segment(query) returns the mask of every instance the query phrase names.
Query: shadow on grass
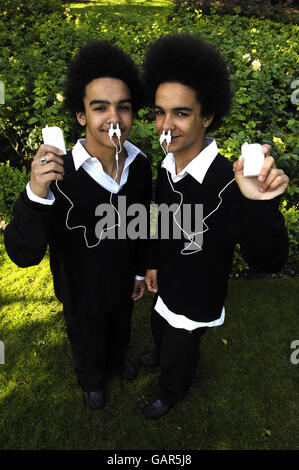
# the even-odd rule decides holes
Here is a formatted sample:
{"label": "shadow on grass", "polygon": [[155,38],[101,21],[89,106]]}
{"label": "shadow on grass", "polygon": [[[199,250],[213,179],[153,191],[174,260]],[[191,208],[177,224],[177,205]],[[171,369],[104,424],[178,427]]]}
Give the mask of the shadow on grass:
{"label": "shadow on grass", "polygon": [[[290,362],[290,343],[297,335],[296,295],[298,284],[297,279],[277,281],[236,281],[231,283],[225,324],[221,327],[209,329],[202,340],[200,364],[191,389],[184,401],[176,406],[167,416],[155,422],[145,418],[142,412],[143,405],[155,394],[158,385],[159,367],[151,369],[140,367],[137,379],[131,384],[111,375],[105,386],[106,396],[106,408],[96,413],[86,408],[73,370],[70,347],[66,335],[62,312],[50,314],[47,322],[29,322],[7,333],[7,362],[1,371],[0,388],[1,413],[0,426],[0,448],[5,449],[88,449],[92,450],[125,449],[169,450],[174,449],[298,449],[296,438],[298,426],[295,419],[298,400],[298,379],[295,368]],[[137,303],[133,317],[131,341],[128,356],[136,364],[139,353],[152,346],[152,340],[149,321],[152,296],[147,294],[142,302]]]}
{"label": "shadow on grass", "polygon": [[55,296],[50,296],[42,298],[41,297],[27,296],[2,295],[0,293],[0,305],[3,305],[1,306],[27,301],[25,302],[36,303],[41,303],[48,304],[52,302],[57,302],[57,300]]}

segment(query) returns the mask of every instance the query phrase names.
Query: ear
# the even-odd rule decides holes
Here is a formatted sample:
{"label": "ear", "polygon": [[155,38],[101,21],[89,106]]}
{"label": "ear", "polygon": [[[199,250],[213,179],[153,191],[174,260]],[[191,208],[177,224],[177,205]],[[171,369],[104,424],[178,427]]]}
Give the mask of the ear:
{"label": "ear", "polygon": [[85,113],[81,111],[82,112],[76,112],[76,117],[78,122],[81,126],[85,126],[86,124],[86,120]]}
{"label": "ear", "polygon": [[211,115],[213,116],[203,118],[203,126],[206,128],[208,128],[212,122],[214,117],[214,115]]}

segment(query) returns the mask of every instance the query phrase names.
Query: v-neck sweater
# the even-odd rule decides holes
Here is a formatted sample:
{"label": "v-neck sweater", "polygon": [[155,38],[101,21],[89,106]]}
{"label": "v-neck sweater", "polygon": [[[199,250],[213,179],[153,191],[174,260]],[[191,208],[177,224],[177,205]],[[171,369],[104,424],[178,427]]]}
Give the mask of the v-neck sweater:
{"label": "v-neck sweater", "polygon": [[[213,322],[220,317],[227,292],[229,275],[231,271],[234,250],[236,243],[240,244],[242,254],[249,265],[260,272],[278,272],[283,266],[288,256],[288,238],[283,216],[278,210],[280,197],[269,200],[249,200],[242,195],[235,180],[221,193],[222,203],[212,215],[205,220],[209,228],[203,235],[202,250],[189,255],[182,255],[181,250],[185,247],[186,239],[176,239],[170,235],[170,239],[163,239],[161,235],[151,240],[147,268],[157,270],[158,294],[169,310],[197,322]],[[183,204],[203,204],[203,218],[211,213],[220,202],[218,194],[234,177],[232,164],[219,153],[210,166],[201,184],[188,174],[178,182],[172,182],[174,190],[183,193]],[[169,206],[180,203],[180,196],[172,190],[168,180],[166,169],[160,168],[158,172],[155,202],[158,206],[163,203]],[[169,227],[173,227],[173,212],[169,212]]]}
{"label": "v-neck sweater", "polygon": [[[4,236],[6,248],[9,256],[20,268],[37,264],[41,261],[49,244],[51,270],[53,275],[54,287],[56,296],[73,315],[83,310],[89,315],[98,315],[101,310],[113,309],[131,297],[135,274],[143,276],[145,272],[145,247],[147,240],[132,240],[127,237],[123,239],[114,239],[104,238],[100,242],[95,233],[95,227],[100,218],[95,215],[96,207],[100,204],[110,204],[110,192],[97,183],[82,167],[75,171],[72,155],[70,151],[64,158],[65,175],[63,181],[51,183],[50,188],[56,199],[52,206],[44,205],[31,201],[24,190],[14,206],[12,222],[6,227]],[[126,196],[126,208],[135,203],[149,207],[151,199],[151,173],[149,161],[140,153],[131,164],[127,182],[118,193],[112,196],[113,205],[117,207],[118,196]],[[66,220],[69,227],[81,226],[86,228],[67,229]],[[127,216],[125,223],[129,223],[131,218]]]}

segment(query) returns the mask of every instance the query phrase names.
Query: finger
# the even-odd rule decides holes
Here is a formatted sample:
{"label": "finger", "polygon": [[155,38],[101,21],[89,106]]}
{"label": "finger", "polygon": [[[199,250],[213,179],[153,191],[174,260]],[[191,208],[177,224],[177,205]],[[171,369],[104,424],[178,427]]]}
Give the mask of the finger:
{"label": "finger", "polygon": [[237,172],[237,174],[242,172],[244,164],[244,157],[242,156],[240,156],[238,160],[233,164],[233,167],[236,174]]}
{"label": "finger", "polygon": [[155,292],[157,291],[155,285],[154,279],[150,277],[146,280],[146,284],[149,291],[150,292]]}
{"label": "finger", "polygon": [[266,188],[262,187],[262,192],[267,192],[273,191],[280,187],[280,186],[284,188],[288,185],[289,179],[284,173],[282,170],[279,170],[273,174],[269,180],[270,181],[266,181],[267,185]]}
{"label": "finger", "polygon": [[155,276],[152,280],[152,292],[156,293],[158,290],[157,279]]}
{"label": "finger", "polygon": [[39,176],[39,177],[37,180],[39,184],[46,184],[52,181],[58,180],[61,181],[63,180],[63,175],[59,173],[53,171]]}
{"label": "finger", "polygon": [[272,146],[268,144],[263,144],[262,147],[262,151],[265,155],[266,156],[270,156],[270,153],[272,149]]}
{"label": "finger", "polygon": [[143,295],[145,290],[144,286],[143,286],[139,288],[137,292],[134,293],[132,297],[134,301],[139,300]]}
{"label": "finger", "polygon": [[[36,166],[42,165],[42,164],[41,161],[42,156],[45,156],[47,163],[49,163],[53,161],[61,165],[64,165],[64,161],[62,158],[51,152],[48,152],[38,157],[36,155],[33,160],[34,164],[38,165]],[[45,165],[43,165],[43,166],[47,166]]]}
{"label": "finger", "polygon": [[43,154],[47,153],[51,153],[57,155],[63,155],[64,153],[63,151],[54,146],[49,145],[45,144],[42,144],[39,148],[35,156],[37,157],[41,157]]}
{"label": "finger", "polygon": [[279,169],[272,169],[264,182],[260,184],[260,189],[263,189],[265,192],[270,187],[272,183],[278,176],[283,175],[283,170]]}
{"label": "finger", "polygon": [[60,173],[64,175],[64,166],[58,163],[55,162],[57,161],[52,161],[45,165],[41,165],[39,169],[39,174],[44,174],[49,173],[54,171],[55,172]]}
{"label": "finger", "polygon": [[269,156],[267,156],[266,158],[265,156],[264,162],[259,175],[258,178],[258,179],[260,182],[264,182],[267,178],[271,170],[271,169],[275,167],[275,161],[273,157]]}
{"label": "finger", "polygon": [[147,289],[150,291],[151,291],[151,278],[147,277],[146,277],[145,281]]}

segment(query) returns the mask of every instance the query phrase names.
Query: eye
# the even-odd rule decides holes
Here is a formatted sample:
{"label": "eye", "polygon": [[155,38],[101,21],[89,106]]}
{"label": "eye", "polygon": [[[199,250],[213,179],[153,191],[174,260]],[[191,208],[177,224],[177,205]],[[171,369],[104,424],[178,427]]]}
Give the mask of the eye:
{"label": "eye", "polygon": [[129,111],[131,110],[131,106],[127,105],[123,105],[119,107],[120,111]]}
{"label": "eye", "polygon": [[165,113],[161,110],[155,110],[154,112],[156,116],[160,116],[164,114]]}
{"label": "eye", "polygon": [[106,110],[105,106],[99,106],[95,108],[94,107],[94,111],[105,111]]}
{"label": "eye", "polygon": [[179,112],[178,111],[177,116],[181,117],[185,117],[189,116],[187,113],[183,112]]}

